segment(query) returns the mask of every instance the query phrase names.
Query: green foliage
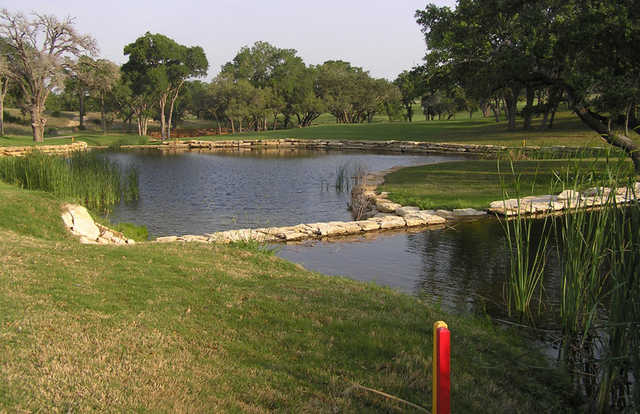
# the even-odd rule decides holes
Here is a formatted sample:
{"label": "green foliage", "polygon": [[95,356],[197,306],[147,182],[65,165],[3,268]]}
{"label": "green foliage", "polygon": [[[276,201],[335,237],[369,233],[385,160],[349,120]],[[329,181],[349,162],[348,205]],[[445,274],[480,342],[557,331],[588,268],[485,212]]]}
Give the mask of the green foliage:
{"label": "green foliage", "polygon": [[76,152],[67,158],[59,156],[48,156],[35,151],[24,157],[6,157],[0,158],[0,178],[6,182],[17,185],[26,189],[34,189],[46,191],[64,199],[77,201],[92,209],[105,210],[119,202],[124,192],[126,198],[137,198],[137,174],[129,172],[124,186],[121,180],[121,171],[117,164],[113,163],[93,152]]}
{"label": "green foliage", "polygon": [[113,224],[109,225],[113,229],[122,233],[128,238],[140,242],[147,241],[149,238],[149,233],[147,227],[143,225],[137,225],[133,223],[121,222],[114,225]]}

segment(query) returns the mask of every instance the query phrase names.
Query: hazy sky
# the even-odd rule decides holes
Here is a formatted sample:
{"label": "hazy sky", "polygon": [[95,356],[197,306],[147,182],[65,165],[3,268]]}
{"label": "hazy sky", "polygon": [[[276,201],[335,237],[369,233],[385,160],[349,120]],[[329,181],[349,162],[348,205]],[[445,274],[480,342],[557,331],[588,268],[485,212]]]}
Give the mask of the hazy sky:
{"label": "hazy sky", "polygon": [[163,34],[186,46],[199,45],[203,47],[210,65],[209,78],[218,73],[221,66],[232,59],[240,48],[260,40],[267,41],[278,47],[296,49],[307,64],[319,64],[330,59],[343,59],[370,71],[372,76],[393,79],[399,72],[420,63],[425,52],[424,39],[414,18],[415,10],[424,8],[427,3],[453,6],[455,0],[353,0],[295,1],[286,0],[252,1],[213,0],[205,1],[173,0],[117,0],[96,2],[89,0],[3,0],[0,5],[12,11],[30,12],[35,11],[76,18],[76,27],[80,32],[93,35],[97,41],[101,56],[120,64],[125,62],[123,47],[148,31]]}

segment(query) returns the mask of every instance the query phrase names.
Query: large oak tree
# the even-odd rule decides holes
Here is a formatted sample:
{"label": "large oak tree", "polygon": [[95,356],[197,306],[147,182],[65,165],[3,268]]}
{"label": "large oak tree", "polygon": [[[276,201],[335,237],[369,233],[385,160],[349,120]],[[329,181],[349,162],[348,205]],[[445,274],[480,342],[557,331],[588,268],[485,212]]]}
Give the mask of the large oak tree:
{"label": "large oak tree", "polygon": [[202,48],[198,46],[190,47],[184,46],[161,34],[152,34],[148,32],[124,48],[124,53],[130,59],[122,66],[122,70],[139,102],[137,109],[140,124],[144,124],[138,131],[146,133],[146,120],[154,97],[160,109],[161,133],[163,138],[170,138],[171,125],[174,105],[184,83],[188,78],[205,76],[208,68],[208,62]]}
{"label": "large oak tree", "polygon": [[12,13],[3,8],[0,12],[0,35],[4,40],[8,50],[5,55],[8,67],[7,74],[21,89],[30,114],[34,142],[43,142],[46,119],[43,115],[47,97],[55,87],[60,86],[65,76],[65,69],[69,67],[71,58],[86,54],[94,54],[96,50],[94,39],[87,35],[78,34],[73,27],[73,19],[67,18],[60,20],[54,16],[35,13],[29,18],[21,13]]}

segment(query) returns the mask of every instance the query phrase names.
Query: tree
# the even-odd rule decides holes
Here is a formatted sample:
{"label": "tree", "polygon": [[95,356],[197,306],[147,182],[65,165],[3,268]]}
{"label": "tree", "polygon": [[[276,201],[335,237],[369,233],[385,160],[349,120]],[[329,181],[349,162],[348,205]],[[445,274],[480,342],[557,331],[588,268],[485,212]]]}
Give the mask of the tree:
{"label": "tree", "polygon": [[413,114],[413,106],[416,99],[422,95],[423,84],[424,82],[424,77],[419,67],[411,70],[400,73],[393,83],[398,87],[401,94],[401,101],[406,113],[406,117],[409,122],[412,122]]}
{"label": "tree", "polygon": [[[146,34],[124,48],[124,54],[129,56],[129,60],[122,66],[122,71],[131,83],[132,90],[140,99],[145,101],[153,95],[159,104],[161,127],[161,136],[165,139],[170,138],[173,109],[177,98],[184,83],[188,78],[205,76],[208,68],[208,62],[202,48],[198,46],[192,47],[184,46],[161,34],[152,34],[148,32]],[[141,103],[147,112],[150,108],[151,103]]]}
{"label": "tree", "polygon": [[7,60],[5,56],[5,48],[4,42],[0,42],[0,136],[4,136],[5,132],[4,127],[4,101],[6,96],[9,89],[9,81],[10,77],[9,68]]}
{"label": "tree", "polygon": [[107,109],[107,98],[120,79],[120,68],[114,63],[106,59],[93,60],[88,58],[85,63],[88,67],[88,75],[85,80],[89,93],[97,99],[100,105],[101,118],[102,132],[107,133],[107,121],[106,117]]}
{"label": "tree", "polygon": [[95,42],[90,36],[77,34],[73,26],[73,19],[69,17],[59,21],[55,16],[34,13],[32,19],[28,19],[23,13],[12,13],[3,8],[0,12],[0,37],[4,38],[9,51],[5,56],[8,58],[9,76],[22,90],[30,114],[34,141],[43,143],[46,120],[43,116],[47,97],[54,88],[60,85],[65,76],[65,70],[69,65],[69,57],[78,57],[84,53],[92,54],[96,52]]}
{"label": "tree", "polygon": [[517,101],[521,91],[525,89],[526,103],[523,115],[525,129],[531,126],[531,116],[537,110],[533,105],[536,91],[548,91],[548,101],[542,108],[548,114],[554,112],[561,97],[565,95],[569,106],[584,123],[599,134],[604,141],[625,151],[633,161],[636,171],[640,172],[640,146],[629,136],[628,129],[640,128],[640,120],[635,116],[640,100],[640,49],[640,9],[634,0],[601,1],[595,2],[583,0],[564,1],[554,0],[539,0],[532,2],[518,2],[466,0],[460,1],[454,10],[430,5],[424,10],[417,10],[416,16],[425,37],[429,51],[426,56],[427,66],[436,71],[446,70],[459,82],[464,85],[480,80],[491,85],[491,94],[498,93],[503,96],[510,128],[514,128]]}
{"label": "tree", "polygon": [[[311,74],[295,49],[284,49],[276,47],[267,42],[259,41],[250,47],[243,47],[233,59],[222,67],[222,75],[237,80],[246,80],[255,88],[261,90],[264,96],[266,109],[273,117],[273,128],[276,128],[278,114],[283,113],[285,117],[285,127],[289,122],[290,117],[295,114],[298,118],[298,126],[307,126],[316,116],[312,114],[313,110],[309,111],[311,99],[309,93],[314,87],[307,82]],[[294,106],[298,107],[302,102],[306,102],[305,108],[302,112],[294,110]]]}

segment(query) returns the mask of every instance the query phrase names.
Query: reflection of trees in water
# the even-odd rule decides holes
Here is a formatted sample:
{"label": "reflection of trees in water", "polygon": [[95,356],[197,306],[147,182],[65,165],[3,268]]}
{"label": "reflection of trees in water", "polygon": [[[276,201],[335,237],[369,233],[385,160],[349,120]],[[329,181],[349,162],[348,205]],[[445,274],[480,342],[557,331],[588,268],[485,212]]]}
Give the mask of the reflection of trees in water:
{"label": "reflection of trees in water", "polygon": [[[503,289],[509,270],[509,259],[504,231],[499,222],[485,220],[458,224],[453,228],[408,235],[408,251],[421,256],[422,266],[422,274],[416,282],[415,290],[418,295],[425,296],[429,301],[439,303],[457,310],[485,310],[491,314],[503,315],[505,311]],[[551,293],[551,299],[557,296],[559,284],[559,265],[555,244],[551,241],[548,248],[549,255],[544,284],[546,293]]]}

